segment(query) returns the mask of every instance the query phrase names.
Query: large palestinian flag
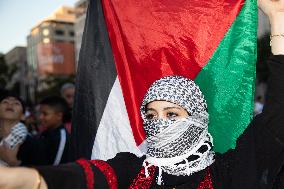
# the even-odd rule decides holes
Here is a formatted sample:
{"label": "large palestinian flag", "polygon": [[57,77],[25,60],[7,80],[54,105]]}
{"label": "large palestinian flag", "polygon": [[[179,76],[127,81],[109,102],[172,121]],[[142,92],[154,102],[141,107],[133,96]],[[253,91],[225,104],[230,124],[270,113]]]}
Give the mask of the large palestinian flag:
{"label": "large palestinian flag", "polygon": [[155,80],[168,75],[181,75],[195,80],[205,95],[210,115],[210,123],[209,127],[214,139],[215,149],[221,152],[233,147],[237,138],[243,131],[251,120],[253,108],[256,50],[257,6],[255,0],[193,0],[189,1],[179,0],[90,0],[79,61],[76,83],[76,91],[73,121],[73,141],[76,157],[107,159],[114,157],[117,152],[126,151],[141,155],[139,148],[143,148],[145,137],[139,110],[142,99],[147,89]]}

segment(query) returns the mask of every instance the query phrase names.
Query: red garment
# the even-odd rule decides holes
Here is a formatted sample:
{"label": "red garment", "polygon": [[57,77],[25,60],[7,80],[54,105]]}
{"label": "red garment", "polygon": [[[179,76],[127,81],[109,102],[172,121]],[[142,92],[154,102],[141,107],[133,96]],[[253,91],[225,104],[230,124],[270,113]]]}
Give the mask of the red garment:
{"label": "red garment", "polygon": [[80,165],[84,170],[86,181],[87,189],[94,189],[94,174],[90,164],[87,160],[81,159],[79,160],[77,160],[76,163]]}
{"label": "red garment", "polygon": [[91,160],[90,162],[94,165],[105,175],[107,182],[109,186],[109,189],[116,189],[118,188],[118,184],[116,175],[113,169],[109,164],[104,161],[100,160]]}
{"label": "red garment", "polygon": [[143,166],[138,175],[133,181],[129,188],[130,189],[146,189],[150,188],[152,181],[153,183],[155,172],[155,166],[150,166],[148,169],[149,176],[147,177],[146,178],[145,171],[144,167]]}
{"label": "red garment", "polygon": [[208,167],[207,172],[207,173],[203,181],[199,184],[198,189],[214,189],[212,181],[211,172],[210,174],[210,170]]}
{"label": "red garment", "polygon": [[[148,168],[149,175],[147,178],[145,175],[145,170],[144,166],[140,171],[138,175],[133,181],[129,189],[149,189],[151,186],[152,181],[154,180],[155,172],[155,166],[152,166]],[[197,189],[214,189],[212,181],[211,174],[209,169],[208,167],[206,175],[203,181],[199,184]]]}
{"label": "red garment", "polygon": [[[89,160],[91,161],[81,159],[76,161],[84,170],[86,178],[87,184],[87,189],[93,189],[94,183],[94,174],[90,165],[91,164],[95,166],[105,175],[108,185],[110,189],[116,189],[118,188],[118,184],[116,175],[113,169],[107,162],[100,160]],[[148,168],[148,172],[149,176],[147,178],[145,174],[145,169],[143,166],[137,176],[129,187],[128,189],[148,189],[150,188],[155,176],[155,171],[156,167],[155,166],[151,166],[149,167]],[[206,175],[203,181],[199,184],[197,189],[214,189],[213,186],[211,175],[209,168],[208,167]]]}

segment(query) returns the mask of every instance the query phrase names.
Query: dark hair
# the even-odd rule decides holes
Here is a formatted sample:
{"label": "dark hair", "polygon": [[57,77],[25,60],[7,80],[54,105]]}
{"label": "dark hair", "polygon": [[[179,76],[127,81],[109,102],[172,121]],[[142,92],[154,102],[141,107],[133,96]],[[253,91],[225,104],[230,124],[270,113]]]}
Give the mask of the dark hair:
{"label": "dark hair", "polygon": [[26,104],[24,100],[15,93],[10,91],[4,91],[0,96],[0,102],[5,99],[9,97],[12,97],[18,100],[21,104],[23,111],[22,111],[24,115],[26,108]]}
{"label": "dark hair", "polygon": [[50,96],[43,98],[40,102],[39,104],[42,105],[46,105],[53,109],[54,111],[63,113],[63,119],[62,121],[63,123],[66,122],[66,118],[68,114],[68,105],[65,99],[59,96]]}

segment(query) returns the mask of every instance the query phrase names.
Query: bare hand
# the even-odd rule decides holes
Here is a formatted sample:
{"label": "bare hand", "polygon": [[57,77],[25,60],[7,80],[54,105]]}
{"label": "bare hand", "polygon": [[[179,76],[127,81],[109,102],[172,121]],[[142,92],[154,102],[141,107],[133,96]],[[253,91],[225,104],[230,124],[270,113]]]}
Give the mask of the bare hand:
{"label": "bare hand", "polygon": [[258,4],[259,8],[269,17],[271,17],[275,14],[273,13],[278,13],[283,12],[284,14],[284,0],[258,0]]}
{"label": "bare hand", "polygon": [[[0,167],[0,188],[11,189],[16,189],[20,188],[25,189],[29,189],[33,188],[33,182],[32,177],[36,176],[36,174],[29,174],[31,173],[24,171],[27,169],[23,168],[16,168],[18,169],[12,168],[6,168]],[[32,178],[26,181],[24,178],[28,175]]]}
{"label": "bare hand", "polygon": [[268,16],[270,22],[271,30],[271,42],[270,40],[271,46],[271,50],[274,55],[284,55],[284,36],[283,38],[284,32],[284,0],[258,0],[258,5],[261,10]]}
{"label": "bare hand", "polygon": [[0,159],[4,161],[10,166],[17,166],[21,164],[21,160],[20,162],[17,158],[17,155],[20,145],[16,146],[15,149],[11,149],[4,145],[0,145]]}
{"label": "bare hand", "polygon": [[[35,169],[25,168],[8,168],[0,167],[0,188],[3,189],[31,189],[37,187],[38,181],[37,183],[38,178],[38,174],[36,170]],[[47,186],[45,180],[41,177],[41,182],[39,188],[42,189],[47,189]]]}

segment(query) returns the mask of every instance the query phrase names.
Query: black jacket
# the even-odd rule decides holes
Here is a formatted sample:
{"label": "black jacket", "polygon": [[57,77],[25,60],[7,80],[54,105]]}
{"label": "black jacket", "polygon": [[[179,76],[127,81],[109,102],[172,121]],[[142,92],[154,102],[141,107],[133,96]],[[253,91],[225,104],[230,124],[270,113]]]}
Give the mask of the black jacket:
{"label": "black jacket", "polygon": [[[215,161],[210,167],[214,189],[283,189],[284,177],[284,105],[284,55],[279,56],[272,56],[268,62],[270,73],[269,86],[267,96],[267,100],[262,114],[256,116],[242,135],[238,138],[236,148],[229,151],[223,154],[216,154]],[[86,189],[86,180],[82,168],[78,165],[74,163],[58,166],[60,167],[42,167],[38,169],[48,184],[49,189],[66,188]],[[116,157],[106,162],[114,169],[118,182],[119,189],[127,189],[142,167],[142,163],[145,157],[139,158],[132,154],[128,153],[119,153]],[[154,180],[150,188],[162,188],[197,189],[198,184],[202,181],[205,175],[205,171],[203,170],[191,176],[176,176],[168,175],[163,173],[164,186],[158,186]],[[105,176],[97,167],[93,166],[94,178],[94,188],[104,189],[108,188]]]}
{"label": "black jacket", "polygon": [[64,130],[66,135],[66,141],[64,149],[60,163],[67,163],[68,161],[69,150],[70,142],[70,137],[68,133],[63,126],[61,126],[55,129],[44,131],[40,136],[36,137],[32,136],[28,136],[24,142],[20,147],[18,154],[18,159],[22,161],[21,165],[25,166],[44,165],[53,165],[54,162],[56,157],[61,139],[61,130]]}

